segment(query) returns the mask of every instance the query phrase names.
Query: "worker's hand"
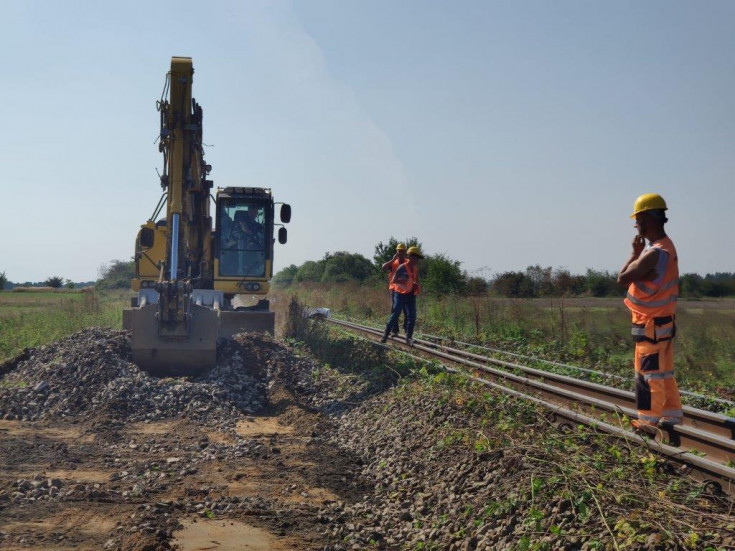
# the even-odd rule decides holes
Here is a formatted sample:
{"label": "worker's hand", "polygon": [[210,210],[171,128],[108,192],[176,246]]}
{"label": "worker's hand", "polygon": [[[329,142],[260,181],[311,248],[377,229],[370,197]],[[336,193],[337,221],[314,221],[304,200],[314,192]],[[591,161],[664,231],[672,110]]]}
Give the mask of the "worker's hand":
{"label": "worker's hand", "polygon": [[640,235],[636,235],[632,242],[633,256],[637,258],[641,254],[645,247],[645,238]]}

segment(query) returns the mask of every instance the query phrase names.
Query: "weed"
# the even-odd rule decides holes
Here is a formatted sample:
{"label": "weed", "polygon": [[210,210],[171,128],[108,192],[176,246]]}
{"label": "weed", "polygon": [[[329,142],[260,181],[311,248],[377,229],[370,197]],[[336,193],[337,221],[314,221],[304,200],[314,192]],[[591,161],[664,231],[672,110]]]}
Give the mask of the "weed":
{"label": "weed", "polygon": [[[434,334],[504,350],[564,362],[572,362],[583,367],[602,370],[607,374],[623,376],[630,380],[633,346],[629,339],[629,314],[620,300],[607,298],[511,299],[488,297],[434,297],[427,294],[421,296],[418,302],[417,331]],[[680,301],[677,316],[677,375],[681,386],[696,390],[716,392],[732,399],[735,382],[735,301],[723,300],[707,304],[707,316],[697,313],[703,306],[702,302],[691,303]],[[349,284],[303,285],[289,287],[287,292],[304,304],[328,307],[338,314],[352,316],[354,320],[383,326],[389,307],[384,288],[380,285]],[[600,375],[587,375],[590,379],[607,384],[611,383],[610,379]],[[551,369],[569,375],[580,376],[578,371],[556,367]],[[288,303],[288,297],[277,296],[277,302]],[[620,383],[622,388],[631,389],[630,384]]]}
{"label": "weed", "polygon": [[98,326],[121,328],[122,310],[126,303],[120,292],[101,294],[93,292],[83,293],[42,293],[36,294],[14,293],[0,293],[0,310],[4,312],[0,316],[0,362],[12,357],[29,347],[35,347],[53,342],[87,327]]}
{"label": "weed", "polygon": [[20,389],[28,387],[28,382],[24,380],[10,380],[4,379],[0,381],[0,388],[16,389]]}

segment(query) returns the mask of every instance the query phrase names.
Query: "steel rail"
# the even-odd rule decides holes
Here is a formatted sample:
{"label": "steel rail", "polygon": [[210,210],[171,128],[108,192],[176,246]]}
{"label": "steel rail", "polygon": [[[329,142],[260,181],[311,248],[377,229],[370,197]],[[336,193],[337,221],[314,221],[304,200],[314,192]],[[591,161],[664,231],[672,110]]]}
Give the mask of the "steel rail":
{"label": "steel rail", "polygon": [[[469,352],[424,341],[417,341],[425,345],[445,351],[458,356],[521,371],[528,376],[543,381],[552,381],[555,386],[578,391],[596,398],[603,398],[622,407],[633,407],[635,403],[635,393],[591,382],[522,365],[480,355]],[[683,406],[685,425],[714,434],[722,438],[732,440],[735,446],[735,419],[715,413],[689,406]]]}
{"label": "steel rail", "polygon": [[[735,459],[735,440],[693,426],[683,425],[665,425],[654,439],[642,438],[630,431],[610,424],[600,418],[600,414],[623,415],[633,418],[637,417],[636,411],[630,407],[634,402],[633,393],[534,369],[461,351],[461,355],[455,355],[455,349],[443,346],[441,351],[436,344],[419,339],[410,347],[413,352],[419,352],[476,370],[471,378],[542,404],[563,417],[589,425],[600,426],[605,432],[647,443],[648,447],[690,466],[699,473],[698,479],[709,484],[715,484],[731,495],[735,495],[735,470],[723,463]],[[375,336],[382,336],[383,331],[342,320],[327,318],[334,324]],[[725,417],[688,407],[689,415],[697,415],[708,422],[708,426],[718,426],[716,418],[720,421],[733,421]],[[493,368],[478,362],[475,359],[504,366],[532,376],[525,376]],[[478,376],[478,371],[503,381],[505,385],[491,382]],[[402,348],[409,347],[396,338],[391,340]],[[531,389],[542,398],[527,395],[527,390]],[[705,453],[710,457],[703,457],[694,454]],[[569,408],[582,409],[576,412]]]}
{"label": "steel rail", "polygon": [[[598,376],[610,379],[614,379],[622,381],[629,381],[629,378],[606,372],[563,363],[541,358],[537,358],[526,355],[485,346],[480,344],[467,342],[441,336],[424,333],[420,333],[425,338],[422,340],[435,341],[448,341],[457,345],[485,350],[493,353],[542,363],[548,365]],[[703,399],[718,403],[727,406],[735,406],[735,401],[728,400],[717,397],[711,397],[698,393],[686,390],[680,389],[680,394],[699,399]]]}
{"label": "steel rail", "polygon": [[[451,360],[457,357],[496,365],[512,370],[519,371],[529,378],[543,382],[551,382],[554,386],[586,395],[625,408],[633,409],[635,402],[635,396],[632,392],[526,366],[493,358],[419,339],[415,339],[415,344],[450,354],[452,358],[444,358]],[[735,419],[730,418],[723,415],[687,406],[683,406],[685,425],[675,427],[676,431],[690,433],[690,429],[705,431],[726,440],[733,440],[733,445],[732,449],[725,448],[735,460]],[[364,330],[369,328],[350,322],[329,318],[336,323],[347,324],[355,328]],[[374,334],[382,334],[378,330],[370,328]],[[428,353],[432,351],[423,349]],[[635,413],[631,417],[636,418]]]}

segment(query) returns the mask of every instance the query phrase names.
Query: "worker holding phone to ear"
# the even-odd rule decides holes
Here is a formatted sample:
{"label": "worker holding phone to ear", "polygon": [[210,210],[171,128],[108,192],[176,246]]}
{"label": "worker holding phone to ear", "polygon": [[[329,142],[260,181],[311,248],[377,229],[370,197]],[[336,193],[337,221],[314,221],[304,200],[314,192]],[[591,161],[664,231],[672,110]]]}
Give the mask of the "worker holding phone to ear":
{"label": "worker holding phone to ear", "polygon": [[[665,201],[660,195],[651,193],[642,195],[635,201],[633,215],[637,232],[632,242],[632,254],[621,269],[617,279],[619,284],[629,286],[624,302],[632,314],[632,333],[635,343],[636,406],[639,418],[631,423],[640,431],[653,433],[660,422],[675,424],[681,423],[683,416],[680,395],[674,376],[674,354],[673,339],[676,333],[675,313],[678,294],[678,258],[674,244],[665,232],[664,225],[668,220],[665,212],[667,208]],[[646,239],[651,245],[646,249]]]}

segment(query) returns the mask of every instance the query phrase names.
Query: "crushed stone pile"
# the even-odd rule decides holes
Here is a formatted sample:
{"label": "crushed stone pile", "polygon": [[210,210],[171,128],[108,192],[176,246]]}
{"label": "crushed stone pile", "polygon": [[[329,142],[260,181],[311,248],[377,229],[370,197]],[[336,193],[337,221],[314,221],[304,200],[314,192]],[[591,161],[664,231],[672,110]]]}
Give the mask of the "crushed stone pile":
{"label": "crushed stone pile", "polygon": [[6,373],[0,390],[0,418],[8,420],[38,421],[51,419],[88,420],[92,416],[120,422],[153,421],[182,416],[206,423],[218,423],[222,426],[232,426],[242,414],[251,414],[261,410],[266,404],[266,381],[253,375],[260,367],[248,365],[236,343],[230,345],[215,367],[196,380],[191,380],[154,377],[137,367],[131,360],[129,335],[125,332],[92,327],[50,345],[28,350],[22,355],[3,366]]}

